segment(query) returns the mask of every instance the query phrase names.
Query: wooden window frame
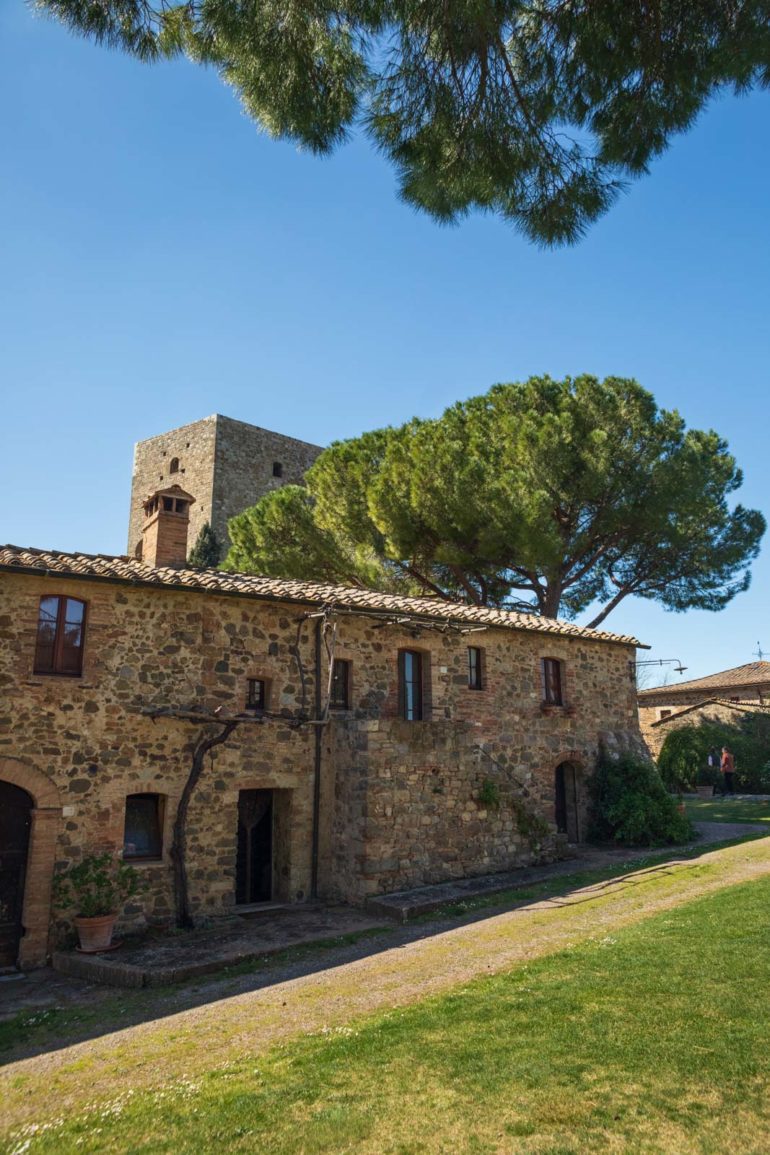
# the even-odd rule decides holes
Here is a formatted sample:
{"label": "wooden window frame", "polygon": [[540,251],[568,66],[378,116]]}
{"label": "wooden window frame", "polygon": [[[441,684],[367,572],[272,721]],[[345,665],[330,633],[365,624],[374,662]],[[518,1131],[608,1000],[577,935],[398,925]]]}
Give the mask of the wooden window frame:
{"label": "wooden window frame", "polygon": [[[351,698],[351,674],[352,664],[351,659],[333,658],[331,685],[329,699],[329,708],[336,710],[349,710]],[[339,687],[337,676],[337,670],[344,671],[344,675],[341,679],[343,694],[337,695]]]}
{"label": "wooden window frame", "polygon": [[[256,713],[264,712],[268,709],[269,691],[269,680],[259,677],[249,677],[247,680],[246,710],[252,711]],[[259,684],[261,687],[261,703],[252,700],[252,686]]]}
{"label": "wooden window frame", "polygon": [[561,707],[565,705],[564,692],[564,675],[563,662],[559,659],[551,657],[542,657],[541,662],[541,679],[542,705],[549,707]]}
{"label": "wooden window frame", "polygon": [[[66,595],[43,594],[39,600],[33,673],[38,676],[82,677],[88,607],[86,600]],[[62,670],[67,608],[69,601],[82,606],[82,616],[80,624],[80,643],[78,647],[78,670]],[[40,635],[42,602],[54,597],[58,603],[54,635],[51,668],[41,668],[38,657],[38,648]]]}
{"label": "wooden window frame", "polygon": [[[468,646],[468,689],[475,691],[481,691],[485,688],[484,683],[483,648],[476,646]],[[471,656],[475,654],[475,662]]]}
{"label": "wooden window frame", "polygon": [[[398,651],[398,672],[399,714],[402,720],[412,722],[425,720],[425,669],[424,660],[425,656],[423,651],[405,648]],[[414,710],[410,715],[407,690],[407,684],[417,686],[417,702]],[[417,678],[407,681],[407,657],[417,660]]]}
{"label": "wooden window frame", "polygon": [[[123,860],[129,863],[154,863],[163,861],[166,805],[166,795],[150,791],[140,791],[126,796],[124,810],[124,823],[123,850],[122,854]],[[128,815],[128,801],[133,798],[155,798],[156,813],[158,836],[158,844],[157,853],[143,854],[127,854],[125,850],[126,842],[126,823]]]}

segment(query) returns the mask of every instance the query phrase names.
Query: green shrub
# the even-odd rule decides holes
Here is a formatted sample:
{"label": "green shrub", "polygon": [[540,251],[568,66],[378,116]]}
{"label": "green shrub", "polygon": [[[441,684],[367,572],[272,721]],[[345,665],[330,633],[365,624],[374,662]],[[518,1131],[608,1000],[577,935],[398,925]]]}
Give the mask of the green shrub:
{"label": "green shrub", "polygon": [[613,758],[607,751],[602,751],[589,784],[591,807],[589,837],[598,842],[615,842],[630,846],[655,846],[684,843],[694,837],[694,830],[688,818],[679,811],[676,800],[668,793],[661,777],[653,764],[629,752]]}
{"label": "green shrub", "polygon": [[670,791],[690,791],[694,789],[699,771],[707,762],[708,747],[704,743],[699,728],[694,726],[686,726],[668,733],[658,757],[657,764],[661,779]]}
{"label": "green shrub", "polygon": [[144,881],[138,871],[111,853],[87,856],[75,865],[57,873],[54,878],[54,897],[58,906],[75,908],[76,916],[88,918],[117,913],[128,898],[132,897],[144,888]]}
{"label": "green shrub", "polygon": [[500,793],[498,785],[492,780],[488,778],[483,781],[477,796],[477,803],[489,809],[499,809],[500,805]]}
{"label": "green shrub", "polygon": [[728,746],[735,758],[735,788],[742,793],[770,793],[770,774],[768,770],[770,755],[770,710],[757,710],[741,715],[736,712],[737,721],[732,724],[706,717],[696,724],[678,727],[667,734],[657,761],[661,777],[671,790],[689,790],[694,787],[699,769],[706,766],[709,750],[721,751],[722,746]]}

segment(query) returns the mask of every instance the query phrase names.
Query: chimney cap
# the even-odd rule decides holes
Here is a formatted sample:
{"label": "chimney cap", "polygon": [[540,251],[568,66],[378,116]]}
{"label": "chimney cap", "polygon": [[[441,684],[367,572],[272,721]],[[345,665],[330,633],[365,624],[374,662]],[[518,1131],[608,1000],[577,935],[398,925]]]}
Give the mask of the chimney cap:
{"label": "chimney cap", "polygon": [[149,494],[144,500],[145,505],[150,501],[157,497],[168,496],[185,500],[190,504],[194,503],[196,499],[189,493],[176,483],[171,486],[155,490]]}

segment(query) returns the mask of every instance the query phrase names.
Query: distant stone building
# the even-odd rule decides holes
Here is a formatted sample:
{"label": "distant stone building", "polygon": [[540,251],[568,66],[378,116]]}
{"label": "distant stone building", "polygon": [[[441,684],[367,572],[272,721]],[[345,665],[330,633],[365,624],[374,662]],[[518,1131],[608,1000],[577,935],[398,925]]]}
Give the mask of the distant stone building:
{"label": "distant stone building", "polygon": [[188,549],[193,547],[204,524],[210,522],[224,553],[229,543],[227,528],[228,520],[254,504],[268,492],[285,484],[301,484],[307,470],[321,451],[321,447],[219,415],[212,416],[137,443],[134,452],[127,554],[134,558],[142,544],[145,500],[160,488],[177,484],[195,496],[195,504],[190,513]]}
{"label": "distant stone building", "polygon": [[370,895],[552,859],[586,835],[587,781],[601,743],[613,749],[641,748],[636,709],[635,640],[529,615],[342,587],[184,568],[188,530],[201,501],[195,487],[216,455],[217,418],[210,419],[210,460],[185,466],[184,440],[166,445],[180,459],[177,471],[157,469],[155,492],[148,493],[142,476],[143,559],[0,548],[0,859],[0,963],[43,964],[58,916],[50,901],[54,863],[68,864],[103,848],[124,854],[146,877],[148,890],[122,912],[123,926],[171,920],[174,898],[170,851],[174,818],[196,744],[235,722],[230,738],[213,752],[190,804],[187,838],[191,906],[196,917],[224,915],[243,905],[322,898],[361,903]]}
{"label": "distant stone building", "polygon": [[672,728],[674,719],[680,719],[675,729],[682,725],[681,717],[688,716],[688,724],[706,716],[726,720],[730,713],[730,707],[745,703],[748,707],[770,705],[770,662],[757,661],[701,678],[641,691],[638,695],[640,726],[643,737],[653,757],[657,757],[668,730]]}
{"label": "distant stone building", "polygon": [[648,719],[645,723],[644,733],[646,744],[653,757],[657,758],[668,734],[672,731],[706,722],[732,726],[740,725],[747,715],[759,713],[770,714],[770,701],[766,704],[746,701],[742,702],[716,698],[711,698],[690,706],[684,707],[651,722]]}

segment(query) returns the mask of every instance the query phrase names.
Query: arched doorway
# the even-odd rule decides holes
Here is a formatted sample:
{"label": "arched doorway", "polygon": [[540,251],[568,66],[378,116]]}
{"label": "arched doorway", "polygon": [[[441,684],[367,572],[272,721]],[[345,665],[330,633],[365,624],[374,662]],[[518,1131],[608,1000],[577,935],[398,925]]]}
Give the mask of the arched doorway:
{"label": "arched doorway", "polygon": [[581,795],[580,769],[574,762],[564,761],[557,766],[555,770],[554,792],[555,806],[555,820],[558,832],[566,835],[570,843],[581,842],[582,834],[580,817]]}
{"label": "arched doorway", "polygon": [[[17,965],[23,969],[45,965],[47,961],[52,889],[58,831],[62,815],[62,804],[57,786],[47,775],[19,759],[11,757],[0,757],[0,785],[3,789],[0,812],[4,818],[6,811],[5,800],[11,797],[9,787],[19,792],[13,796],[22,810],[26,807],[29,820],[27,851],[25,856],[17,849],[15,853],[25,859],[24,877],[13,886],[10,881],[11,873],[9,868],[7,887],[21,902],[21,938],[17,939],[18,929],[13,932],[18,953],[9,965]],[[18,845],[18,828],[16,834],[9,838],[7,846]],[[0,830],[0,860],[6,844]],[[9,817],[8,822],[12,829],[14,820]]]}
{"label": "arched doorway", "polygon": [[0,780],[0,968],[14,967],[19,955],[19,947],[23,933],[23,912],[30,834],[32,822],[33,799],[27,791],[9,782]]}

